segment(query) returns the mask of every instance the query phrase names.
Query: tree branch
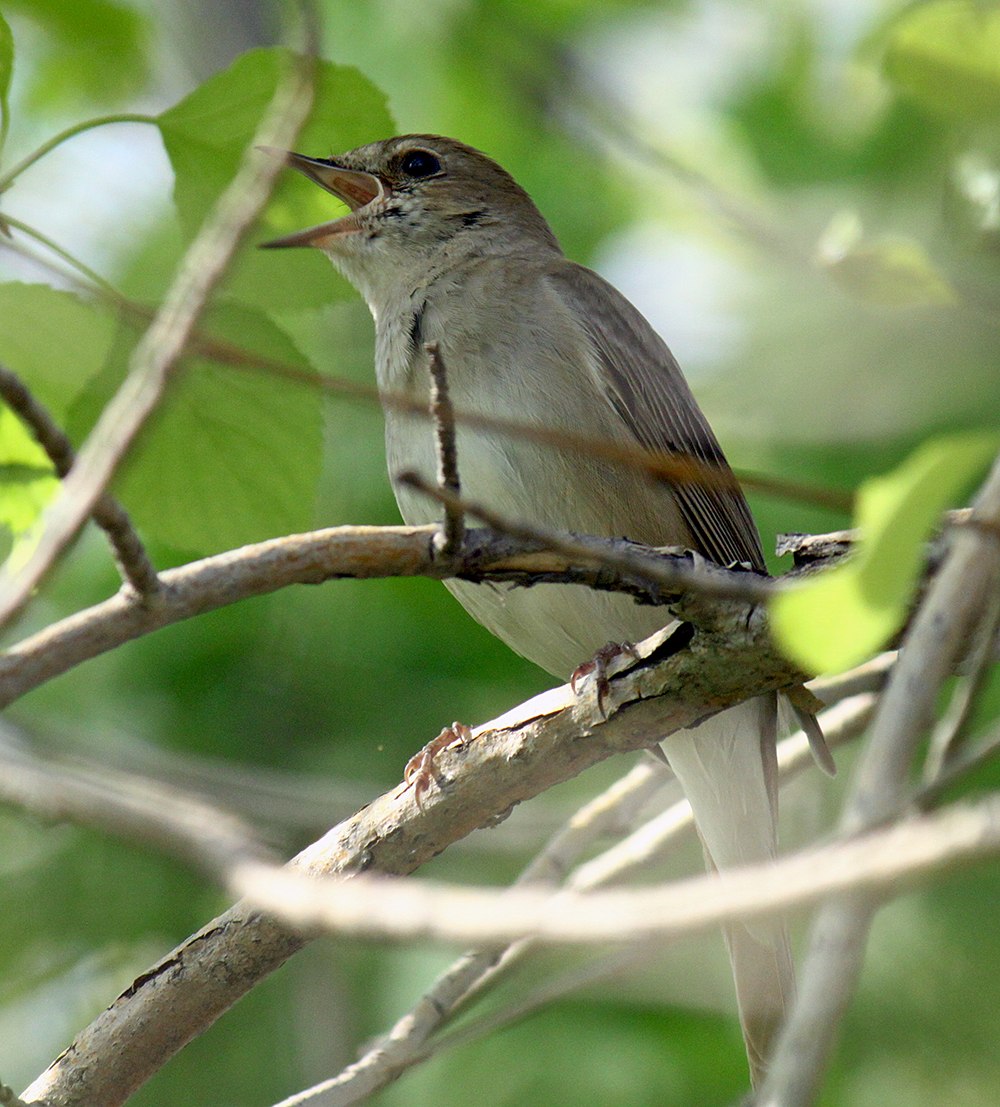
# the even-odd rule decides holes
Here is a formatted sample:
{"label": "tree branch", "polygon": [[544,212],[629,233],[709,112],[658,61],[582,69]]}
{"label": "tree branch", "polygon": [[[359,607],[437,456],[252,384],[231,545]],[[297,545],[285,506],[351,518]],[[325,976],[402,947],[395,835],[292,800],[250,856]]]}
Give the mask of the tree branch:
{"label": "tree branch", "polygon": [[132,354],[127,377],[98,420],[54,502],[45,513],[44,526],[32,554],[20,569],[0,578],[0,626],[7,622],[22,606],[91,513],[137,434],[160,402],[170,376],[216,284],[222,278],[241,239],[266,202],[282,165],[256,152],[255,145],[283,145],[293,140],[312,105],[312,62],[304,55],[284,75],[234,178],[226,188],[186,254],[172,286],[154,320]]}
{"label": "tree branch", "polygon": [[[318,875],[367,871],[398,875],[408,874],[459,838],[550,786],[613,754],[645,747],[651,734],[664,735],[753,694],[800,681],[802,676],[771,646],[762,612],[740,607],[718,626],[706,631],[663,631],[644,642],[626,671],[613,675],[605,706],[611,717],[604,720],[588,699],[579,700],[567,686],[551,690],[493,722],[489,740],[475,739],[462,749],[443,751],[436,760],[442,787],[431,789],[417,805],[412,789],[399,789],[378,799],[301,854],[294,862],[295,869]],[[304,937],[242,902],[194,935],[143,976],[88,1028],[31,1088],[29,1096],[55,1107],[100,1103],[108,1107],[121,1102],[172,1055],[304,943]]]}
{"label": "tree branch", "polygon": [[[120,594],[60,621],[10,647],[0,658],[0,707],[88,659],[168,625],[244,599],[273,592],[295,583],[313,584],[346,577],[360,579],[422,575],[440,579],[455,576],[470,580],[527,585],[538,582],[563,581],[631,595],[641,602],[692,608],[685,613],[696,619],[706,619],[707,609],[694,610],[691,597],[703,589],[712,594],[741,595],[746,584],[758,589],[767,583],[748,575],[694,564],[690,554],[665,553],[620,540],[574,537],[573,550],[584,557],[581,565],[572,557],[545,549],[543,543],[511,539],[484,531],[465,531],[462,550],[443,560],[432,546],[437,527],[341,527],[274,539],[203,559],[160,574],[160,590],[155,607],[141,606],[129,592]],[[618,571],[606,567],[608,562],[626,566]]]}
{"label": "tree branch", "polygon": [[[399,1078],[403,1072],[468,1035],[469,1027],[443,1037],[438,1033],[466,1003],[507,974],[537,943],[529,937],[505,946],[487,946],[465,953],[440,975],[416,1005],[407,1012],[364,1055],[333,1078],[281,1104],[309,1103],[312,1094],[323,1107],[348,1107]],[[517,886],[556,887],[595,839],[629,826],[638,810],[662,787],[666,770],[662,764],[646,758],[615,784],[584,806],[521,873]],[[666,855],[677,840],[695,831],[689,802],[683,798],[578,868],[565,885],[578,893],[615,884]],[[862,732],[873,712],[875,697],[867,693],[844,701],[822,715],[823,732],[834,749]],[[808,737],[802,731],[779,744],[778,763],[782,784],[813,763]],[[522,1002],[515,1011],[495,1012],[471,1030],[480,1032],[507,1023],[525,1008]],[[594,977],[608,970],[602,966],[586,970]],[[553,986],[542,984],[542,995],[550,995]]]}
{"label": "tree branch", "polygon": [[[122,576],[147,603],[153,600],[160,587],[156,571],[128,514],[116,498],[105,492],[98,497],[93,506],[93,519],[107,534]],[[57,476],[64,480],[75,462],[75,453],[69,440],[48,411],[32,394],[16,374],[0,364],[0,394],[9,406],[28,426],[52,463]]]}

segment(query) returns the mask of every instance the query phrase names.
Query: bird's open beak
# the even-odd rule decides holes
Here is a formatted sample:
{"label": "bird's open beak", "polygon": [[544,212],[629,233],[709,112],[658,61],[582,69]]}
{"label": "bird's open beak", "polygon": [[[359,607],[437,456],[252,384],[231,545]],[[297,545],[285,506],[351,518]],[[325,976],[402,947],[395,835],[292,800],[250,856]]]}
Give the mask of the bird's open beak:
{"label": "bird's open beak", "polygon": [[276,248],[306,246],[322,247],[332,237],[358,231],[361,223],[354,217],[357,211],[385,194],[385,187],[379,178],[369,173],[345,168],[330,160],[312,158],[293,152],[288,152],[269,147],[259,147],[264,153],[281,159],[345,203],[350,207],[351,213],[333,221],[305,229],[261,244],[262,248]]}

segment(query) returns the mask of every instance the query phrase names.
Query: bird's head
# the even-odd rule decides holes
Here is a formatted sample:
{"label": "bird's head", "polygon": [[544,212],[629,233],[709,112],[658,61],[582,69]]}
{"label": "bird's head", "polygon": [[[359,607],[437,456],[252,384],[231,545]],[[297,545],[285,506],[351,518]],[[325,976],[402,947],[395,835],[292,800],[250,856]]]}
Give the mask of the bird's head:
{"label": "bird's head", "polygon": [[349,214],[263,244],[267,247],[311,246],[321,248],[373,305],[388,283],[419,280],[475,255],[559,252],[557,240],[529,196],[502,167],[482,153],[458,141],[434,135],[405,135],[366,145],[330,159],[314,158],[292,152],[269,150],[349,206]]}

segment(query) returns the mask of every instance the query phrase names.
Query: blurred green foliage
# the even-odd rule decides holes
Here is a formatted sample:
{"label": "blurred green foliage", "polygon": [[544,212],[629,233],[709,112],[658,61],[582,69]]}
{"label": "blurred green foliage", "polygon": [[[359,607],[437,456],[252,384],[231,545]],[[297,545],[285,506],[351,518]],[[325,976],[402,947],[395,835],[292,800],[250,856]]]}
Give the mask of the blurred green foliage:
{"label": "blurred green foliage", "polygon": [[[319,157],[399,130],[450,133],[496,156],[533,195],[571,256],[606,270],[664,329],[735,466],[845,490],[897,465],[930,436],[996,428],[1000,391],[995,355],[1000,293],[1000,149],[995,5],[968,2],[799,4],[729,0],[535,0],[325,0],[320,98],[298,148]],[[167,629],[91,662],[27,696],[10,714],[40,741],[91,759],[149,767],[248,809],[287,850],[397,780],[407,756],[452,718],[481,721],[549,683],[489,636],[432,581],[386,581],[297,588]],[[148,112],[166,155],[138,200],[123,186],[155,159],[130,130],[106,128],[62,145],[0,195],[0,209],[49,233],[146,310],[160,300],[184,246],[227,180],[279,73],[280,51],[243,51],[246,27],[268,27],[286,7],[7,0],[0,24],[0,110],[10,101],[10,131],[0,176],[62,128],[107,111]],[[397,522],[383,464],[379,413],[247,369],[191,362],[117,484],[161,565],[312,524]],[[214,892],[173,862],[78,828],[43,826],[8,812],[0,822],[6,909],[0,919],[0,1078],[28,1082],[138,972],[224,905]],[[683,946],[673,976],[636,969],[472,1046],[449,1051],[376,1099],[377,1103],[724,1104],[739,1096],[744,1079],[738,1030],[713,994],[697,994],[703,963]],[[996,1057],[998,966],[988,914],[998,892],[990,876],[976,872],[898,901],[880,917],[861,995],[854,1004],[823,1104],[991,1104],[1000,1079]],[[263,1104],[336,1070],[414,1001],[451,952],[326,941],[297,958],[137,1093],[134,1103]],[[253,243],[333,215],[329,198],[289,173],[228,280],[205,329],[297,366],[370,382],[372,333],[365,309],[322,259],[303,250],[257,255]],[[40,287],[52,275],[0,244],[0,361],[21,373],[79,440],[122,373],[138,324],[77,287]],[[506,881],[553,814],[622,769],[608,766],[513,815],[520,843],[503,853],[491,831],[436,861],[433,875]],[[22,634],[111,594],[117,581],[101,541],[86,534],[18,626]],[[849,520],[810,503],[752,497],[766,548],[777,531],[833,529]],[[832,811],[836,788],[821,780],[794,790],[785,809],[791,828]],[[43,502],[16,499],[30,459],[6,432],[0,463],[5,507]],[[1000,682],[991,682],[976,721],[983,727],[1000,712]],[[86,193],[67,214],[67,190],[84,178]],[[996,785],[993,767],[964,787]]]}

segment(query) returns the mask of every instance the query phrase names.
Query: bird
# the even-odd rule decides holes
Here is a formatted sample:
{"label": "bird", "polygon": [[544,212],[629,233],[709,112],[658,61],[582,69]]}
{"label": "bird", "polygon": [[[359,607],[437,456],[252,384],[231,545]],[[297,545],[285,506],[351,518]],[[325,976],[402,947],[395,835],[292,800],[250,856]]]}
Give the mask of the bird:
{"label": "bird", "polygon": [[[433,344],[447,370],[447,387],[456,410],[691,459],[723,479],[671,484],[599,457],[559,450],[535,437],[516,437],[458,422],[456,440],[462,494],[512,518],[576,533],[631,539],[648,545],[682,547],[718,564],[766,572],[759,533],[725,456],[668,346],[634,305],[599,274],[568,259],[531,196],[494,159],[456,139],[430,134],[409,134],[376,141],[331,158],[268,150],[348,206],[349,213],[263,244],[270,247],[308,246],[320,249],[365,299],[375,322],[375,375],[380,391],[406,395],[426,405],[430,387],[428,348]],[[664,738],[660,746],[691,805],[708,866],[716,870],[772,860],[777,852],[776,696],[762,695]],[[514,650],[563,680],[610,642],[637,642],[664,625],[662,613],[619,594],[554,583],[511,589],[455,580],[445,583],[471,615]],[[752,1083],[757,1086],[795,990],[793,958],[783,921],[733,922],[724,927]],[[389,472],[435,473],[436,445],[429,423],[395,406],[385,408],[385,442]],[[397,482],[393,488],[402,517],[411,526],[435,521],[436,506],[415,488]]]}

